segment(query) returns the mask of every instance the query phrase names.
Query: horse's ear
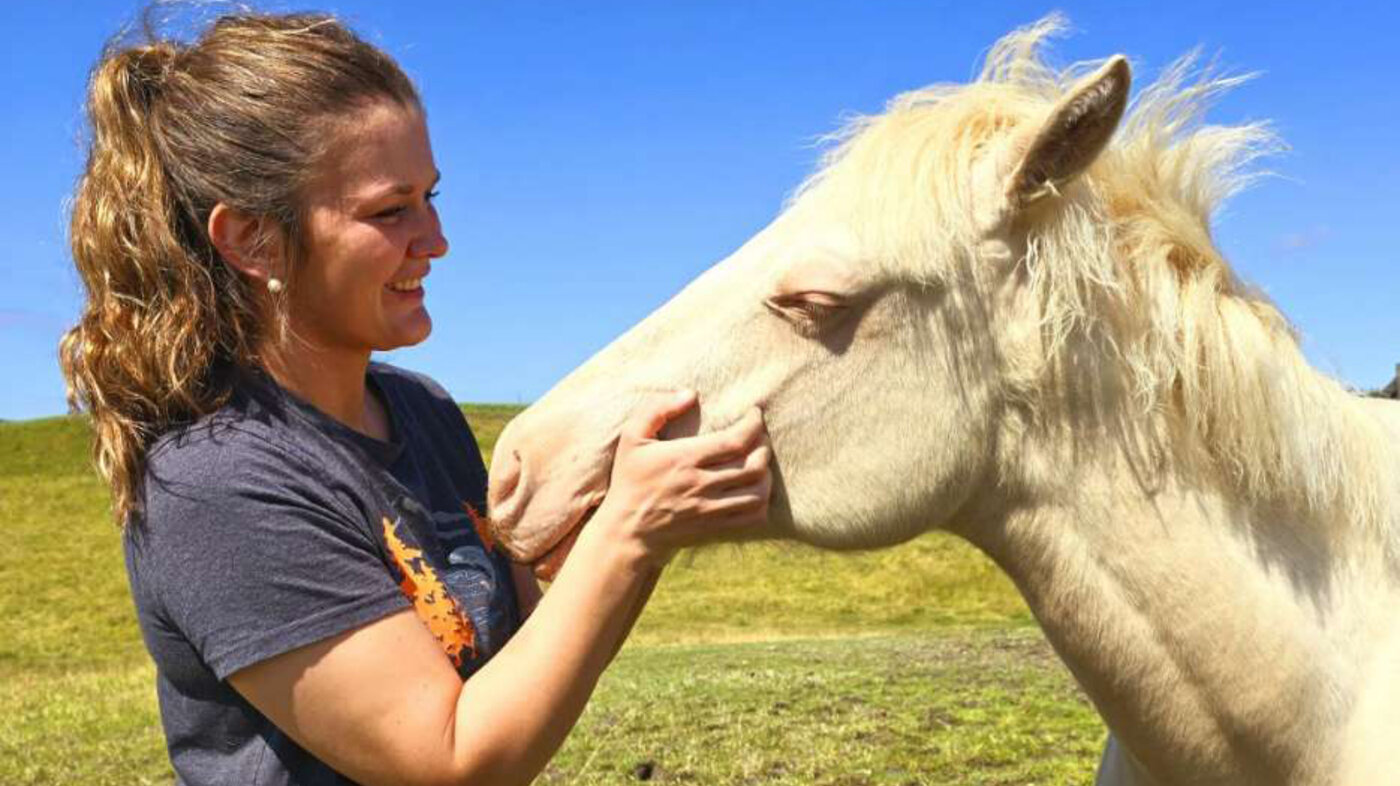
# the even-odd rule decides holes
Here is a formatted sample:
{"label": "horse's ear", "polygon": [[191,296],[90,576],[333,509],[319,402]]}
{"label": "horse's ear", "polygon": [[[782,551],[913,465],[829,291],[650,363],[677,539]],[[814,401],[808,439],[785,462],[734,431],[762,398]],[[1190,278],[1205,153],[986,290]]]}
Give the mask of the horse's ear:
{"label": "horse's ear", "polygon": [[1126,108],[1131,80],[1131,72],[1126,58],[1119,55],[1112,58],[1094,74],[1082,80],[1055,106],[1042,124],[1025,132],[1025,138],[1012,145],[1013,155],[1020,154],[1006,182],[1005,196],[1011,210],[1018,210],[1055,191],[1057,186],[1073,179],[1083,172],[1106,147]]}

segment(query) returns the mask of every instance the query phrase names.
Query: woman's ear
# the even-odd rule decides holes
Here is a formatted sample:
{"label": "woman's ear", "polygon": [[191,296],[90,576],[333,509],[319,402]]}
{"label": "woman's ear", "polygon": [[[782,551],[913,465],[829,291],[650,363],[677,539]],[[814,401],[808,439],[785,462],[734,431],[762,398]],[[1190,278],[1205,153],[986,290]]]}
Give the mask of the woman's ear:
{"label": "woman's ear", "polygon": [[282,277],[282,264],[278,234],[269,230],[266,219],[250,215],[220,202],[210,212],[207,229],[212,244],[226,263],[261,287],[266,287],[269,281]]}

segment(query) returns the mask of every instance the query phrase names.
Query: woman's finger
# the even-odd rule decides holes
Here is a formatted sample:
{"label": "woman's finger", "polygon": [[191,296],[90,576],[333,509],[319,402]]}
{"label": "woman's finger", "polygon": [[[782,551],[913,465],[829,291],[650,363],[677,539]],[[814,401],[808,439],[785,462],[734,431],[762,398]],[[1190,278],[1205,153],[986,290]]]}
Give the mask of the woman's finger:
{"label": "woman's finger", "polygon": [[643,398],[623,425],[622,434],[630,437],[637,441],[653,440],[669,421],[679,416],[696,404],[697,394],[692,390],[681,390],[666,394],[649,394]]}
{"label": "woman's finger", "polygon": [[731,507],[724,512],[716,514],[707,520],[707,525],[701,538],[702,540],[714,540],[729,537],[744,530],[752,529],[765,523],[768,515],[767,504],[755,504]]}
{"label": "woman's finger", "polygon": [[720,463],[741,457],[765,434],[764,424],[760,410],[755,407],[734,423],[723,429],[691,438],[687,447],[694,455],[698,456],[697,463],[704,466]]}
{"label": "woman's finger", "polygon": [[766,476],[755,482],[710,494],[697,503],[698,511],[705,515],[719,515],[767,508],[771,495],[771,479]]}
{"label": "woman's finger", "polygon": [[771,459],[771,449],[765,440],[756,446],[740,459],[732,459],[721,464],[707,466],[702,469],[702,477],[707,489],[722,491],[733,487],[749,485],[758,482],[768,472]]}

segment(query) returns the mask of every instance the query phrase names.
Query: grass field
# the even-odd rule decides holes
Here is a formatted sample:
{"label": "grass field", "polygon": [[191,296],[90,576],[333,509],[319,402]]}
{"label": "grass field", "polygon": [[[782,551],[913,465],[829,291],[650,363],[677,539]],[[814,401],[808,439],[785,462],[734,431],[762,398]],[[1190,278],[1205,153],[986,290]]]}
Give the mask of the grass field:
{"label": "grass field", "polygon": [[[606,676],[579,726],[540,782],[549,784],[676,783],[713,784],[1057,784],[1089,781],[1103,726],[1049,650],[1010,584],[987,560],[957,540],[933,534],[896,549],[862,555],[833,555],[793,546],[718,547],[680,557],[668,572],[630,642]],[[152,670],[135,627],[121,563],[118,535],[108,516],[104,490],[88,468],[86,424],[76,417],[0,424],[0,517],[8,533],[0,553],[0,785],[170,783],[154,701]],[[464,409],[488,455],[500,430],[519,407],[470,404]]]}

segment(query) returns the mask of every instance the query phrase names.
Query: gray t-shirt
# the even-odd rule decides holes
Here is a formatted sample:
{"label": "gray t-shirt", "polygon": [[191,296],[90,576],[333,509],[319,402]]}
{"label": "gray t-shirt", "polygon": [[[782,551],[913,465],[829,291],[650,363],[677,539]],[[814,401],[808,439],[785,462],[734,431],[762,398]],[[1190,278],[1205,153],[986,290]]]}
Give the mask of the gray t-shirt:
{"label": "gray t-shirt", "polygon": [[294,743],[230,687],[226,677],[252,664],[368,623],[405,608],[414,608],[466,679],[500,649],[520,624],[517,603],[506,557],[485,547],[469,512],[484,509],[486,474],[473,435],[452,399],[430,379],[382,364],[372,364],[367,377],[387,406],[393,442],[380,442],[350,429],[261,376],[246,379],[226,406],[200,421],[162,436],[149,452],[144,519],[130,526],[124,539],[128,574],[143,637],[157,667],[157,693],[170,755],[179,784],[337,785],[349,782]]}

